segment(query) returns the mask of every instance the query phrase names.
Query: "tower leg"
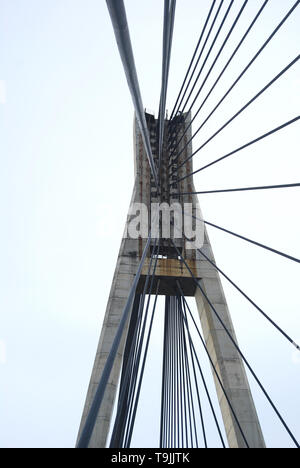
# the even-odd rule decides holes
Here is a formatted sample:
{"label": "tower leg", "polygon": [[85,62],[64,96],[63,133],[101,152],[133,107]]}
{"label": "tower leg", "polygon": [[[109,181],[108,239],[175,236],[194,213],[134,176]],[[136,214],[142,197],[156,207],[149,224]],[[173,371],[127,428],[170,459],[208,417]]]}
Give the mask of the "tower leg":
{"label": "tower leg", "polygon": [[[213,363],[218,373],[250,448],[265,448],[265,444],[244,366],[241,357],[226,333],[222,325],[199,289],[197,287],[196,302],[206,344]],[[232,322],[219,276],[215,269],[206,261],[197,261],[200,266],[201,285],[233,338],[237,342]],[[235,419],[226,400],[222,389],[213,372],[218,397],[228,442],[230,448],[246,448],[245,443]],[[207,255],[214,261],[207,235],[204,247]]]}
{"label": "tower leg", "polygon": [[[96,389],[101,377],[105,363],[109,353],[120,322],[121,316],[127,300],[129,291],[135,276],[139,259],[130,254],[132,246],[136,249],[136,241],[127,239],[123,239],[121,246],[107,307],[96,355],[86,399],[78,436],[78,440],[84,425],[95,394]],[[92,436],[89,444],[89,448],[105,448],[109,431],[117,387],[119,379],[124,349],[128,328],[128,323],[127,323],[111,373]]]}

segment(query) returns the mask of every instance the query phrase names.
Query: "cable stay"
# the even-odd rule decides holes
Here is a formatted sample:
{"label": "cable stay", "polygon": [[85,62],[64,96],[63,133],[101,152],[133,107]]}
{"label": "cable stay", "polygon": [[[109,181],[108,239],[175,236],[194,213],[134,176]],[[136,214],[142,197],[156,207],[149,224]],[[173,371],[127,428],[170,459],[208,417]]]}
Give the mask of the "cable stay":
{"label": "cable stay", "polygon": [[[182,109],[181,113],[183,114],[187,105],[196,86],[199,80],[203,70],[213,49],[220,34],[222,30],[233,4],[233,0],[231,0],[226,11],[212,43],[211,44],[207,54],[199,71],[195,79],[195,81],[187,97]],[[236,23],[240,16],[239,14],[233,25],[222,46],[220,50],[209,71],[209,75],[214,66],[228,39],[230,35],[236,24]],[[246,0],[242,6],[240,13],[242,12],[244,8],[248,1]],[[197,98],[197,94],[192,104],[190,108],[192,107],[194,102]],[[205,82],[207,78],[206,76]]]}
{"label": "cable stay", "polygon": [[[227,69],[240,48],[249,34],[262,13],[267,4],[268,4],[269,0],[265,0],[265,1],[261,7],[245,33],[228,60],[220,73],[212,86],[210,90],[189,123],[188,122],[186,128],[184,131],[182,136],[177,143],[177,147],[182,140],[184,136],[198,115],[200,111],[210,96],[224,74]],[[173,139],[173,143],[174,142],[179,133],[176,133]]]}
{"label": "cable stay", "polygon": [[[178,105],[178,109],[180,107],[185,96],[187,92],[189,86],[197,68],[201,58],[209,39],[219,15],[224,2],[224,0],[221,0],[218,7],[210,27],[205,39],[202,47],[197,59],[190,77],[185,89],[185,90]],[[204,26],[204,30],[202,32],[199,40],[199,44],[201,38],[202,40],[203,32],[206,28],[209,18],[212,12],[212,7],[209,13],[209,15]],[[212,6],[213,8],[214,4],[214,2]],[[176,115],[178,111],[174,114]],[[174,113],[174,108],[173,111]]]}
{"label": "cable stay", "polygon": [[[194,61],[199,48],[208,23],[212,13],[214,7],[217,0],[213,0],[207,17],[202,30],[196,46],[192,57],[187,71],[185,76],[174,106],[170,116],[170,121],[176,113],[176,107],[180,98],[182,92],[186,82]],[[191,76],[190,80],[192,79],[195,68]]]}
{"label": "cable stay", "polygon": [[[243,112],[254,102],[266,91],[280,78],[296,64],[300,58],[300,53],[266,85],[251,99],[237,112],[228,120],[209,138],[196,150],[188,157],[179,164],[176,169],[170,172],[170,176],[179,169],[187,162],[191,159],[209,143],[218,135]],[[182,149],[178,155],[177,154],[176,160],[178,160],[179,156],[183,151]],[[200,126],[199,128],[196,133],[200,130]]]}
{"label": "cable stay", "polygon": [[151,170],[157,188],[159,191],[159,183],[157,173],[157,169],[155,165],[151,147],[149,134],[145,117],[144,110],[138,80],[135,64],[127,21],[125,8],[123,0],[106,0],[107,5],[110,15],[119,51],[132,99],[137,119],[140,129],[145,149],[149,162]]}
{"label": "cable stay", "polygon": [[281,125],[258,137],[243,145],[219,158],[186,175],[177,179],[177,182],[184,180],[198,173],[231,156],[247,148],[269,136],[270,136],[296,122],[300,119],[300,116],[298,116]]}
{"label": "cable stay", "polygon": [[200,255],[204,257],[222,276],[226,278],[228,282],[233,285],[235,289],[239,291],[261,314],[284,336],[292,345],[296,347],[296,349],[300,350],[300,346],[296,344],[292,338],[285,332],[283,331],[281,327],[277,324],[248,296],[242,289],[238,287],[236,283],[235,283],[211,260],[209,258],[201,249],[197,249]]}
{"label": "cable stay", "polygon": [[173,246],[187,269],[192,277],[195,284],[200,291],[203,297],[207,302],[216,316],[218,320],[222,326],[226,334],[233,345],[237,351],[257,383],[269,402],[271,406],[286,430],[290,437],[293,441],[297,448],[300,448],[299,444],[283,418],[276,407],[272,400],[259,379],[243,353],[232,336],[221,317],[212,303],[210,299],[209,299],[200,283],[195,277],[192,271],[184,258],[173,241],[171,240]]}
{"label": "cable stay", "polygon": [[236,188],[226,189],[212,190],[204,191],[182,192],[174,193],[174,195],[181,195],[179,196],[187,195],[206,194],[225,193],[232,192],[249,191],[262,190],[271,189],[292,188],[299,187],[300,183],[292,183],[288,184],[284,184],[276,185],[264,186],[248,187]]}
{"label": "cable stay", "polygon": [[[188,141],[178,155],[177,154],[176,161],[179,156],[187,146],[190,142],[198,133],[215,112],[222,103],[228,96],[240,80],[249,69],[276,34],[294,11],[299,4],[300,0],[297,0],[295,3],[283,19],[274,30],[268,38],[263,45],[254,56],[234,82],[221,99],[213,109],[208,116],[193,135]],[[192,124],[197,115],[200,110],[200,107],[191,121],[186,127],[181,138],[177,143],[177,147]],[[204,104],[204,101],[201,106],[201,108]],[[262,8],[265,6],[264,4]],[[261,8],[260,14],[262,10]]]}
{"label": "cable stay", "polygon": [[168,82],[169,70],[171,53],[173,32],[175,15],[176,0],[172,0],[169,3],[169,0],[165,0],[164,5],[164,16],[163,39],[162,71],[162,80],[160,97],[159,112],[159,121],[158,144],[159,166],[160,168],[161,164],[164,133],[165,113]]}

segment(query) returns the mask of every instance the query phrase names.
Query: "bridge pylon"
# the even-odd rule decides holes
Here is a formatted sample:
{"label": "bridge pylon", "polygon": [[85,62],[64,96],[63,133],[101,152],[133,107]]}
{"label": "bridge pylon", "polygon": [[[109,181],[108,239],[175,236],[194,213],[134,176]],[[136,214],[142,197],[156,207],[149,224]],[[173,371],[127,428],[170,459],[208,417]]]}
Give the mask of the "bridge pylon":
{"label": "bridge pylon", "polygon": [[[218,314],[236,342],[235,332],[218,272],[199,252],[196,248],[187,247],[187,240],[185,228],[187,206],[191,206],[193,214],[201,213],[197,196],[192,194],[195,190],[192,177],[183,178],[193,171],[192,159],[181,165],[192,153],[192,145],[188,143],[191,137],[190,114],[176,116],[171,121],[165,120],[164,144],[161,164],[158,170],[161,183],[159,194],[151,172],[138,124],[134,120],[134,154],[135,180],[132,198],[124,235],[122,239],[103,324],[79,430],[80,436],[107,358],[111,348],[131,286],[135,277],[147,238],[130,236],[128,229],[134,217],[132,207],[139,203],[146,208],[149,224],[151,224],[151,206],[165,203],[170,206],[180,206],[182,215],[182,232],[173,233],[175,214],[171,211],[170,222],[170,231],[174,234],[172,240],[162,236],[162,223],[159,224],[159,248],[153,289],[157,294],[165,296],[175,296],[178,282],[185,296],[194,296],[202,328],[203,336],[214,367],[218,373],[222,386],[213,372],[216,389],[229,448],[246,448],[245,442],[237,423],[237,419],[250,448],[265,448],[265,443],[242,359],[210,305],[196,285],[195,277]],[[132,314],[127,323],[112,369],[89,445],[90,448],[101,448],[107,446],[113,411],[119,380],[122,386],[122,367],[126,359],[126,353],[132,337],[131,329],[132,321],[137,319],[134,311],[138,300],[144,289],[151,255],[156,244],[153,239],[140,277],[132,307]],[[158,168],[157,134],[158,130],[158,122],[152,114],[145,113],[155,162]],[[214,263],[214,258],[212,249],[205,226],[201,223],[200,249]],[[224,394],[224,388],[234,411],[234,415]],[[168,141],[174,141],[170,148]]]}

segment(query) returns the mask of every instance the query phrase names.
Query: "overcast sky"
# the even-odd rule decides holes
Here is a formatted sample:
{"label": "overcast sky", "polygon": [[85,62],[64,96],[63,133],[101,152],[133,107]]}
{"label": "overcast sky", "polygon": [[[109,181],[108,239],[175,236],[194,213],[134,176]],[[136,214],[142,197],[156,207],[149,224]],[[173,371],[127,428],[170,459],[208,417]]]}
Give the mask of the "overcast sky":
{"label": "overcast sky", "polygon": [[[1,244],[0,319],[0,446],[5,447],[74,447],[76,437],[133,185],[133,108],[104,0],[0,0],[0,114],[1,124],[0,153],[1,162],[0,181]],[[209,233],[217,264],[299,343],[299,265],[210,228]],[[299,384],[300,354],[224,281],[224,287],[240,345],[295,435],[300,439]],[[284,190],[200,196],[204,218],[300,258],[299,188]],[[197,190],[299,182],[299,126],[297,122],[274,136],[199,174],[195,179]],[[299,67],[298,63],[195,158],[194,169],[299,115]],[[299,6],[193,143],[195,149],[299,54]],[[144,106],[157,114],[160,89],[163,0],[126,0],[126,8]],[[178,0],[177,5],[167,104],[171,111],[210,4],[209,0]],[[192,130],[198,127],[293,4],[291,0],[270,0],[260,19],[198,117]],[[256,385],[250,379],[267,446],[289,447],[293,445]],[[262,4],[262,0],[250,0],[203,93],[207,91]],[[138,429],[134,436],[135,445],[154,446],[158,437],[147,403],[151,399],[145,386],[142,396],[144,411],[138,415]],[[236,0],[215,49],[215,54],[243,2]],[[160,336],[157,330],[154,340],[153,367],[159,360]],[[142,431],[146,422],[152,428],[149,434]],[[211,445],[218,444],[212,430]],[[146,372],[152,376],[150,363]],[[230,2],[225,0],[222,12]]]}

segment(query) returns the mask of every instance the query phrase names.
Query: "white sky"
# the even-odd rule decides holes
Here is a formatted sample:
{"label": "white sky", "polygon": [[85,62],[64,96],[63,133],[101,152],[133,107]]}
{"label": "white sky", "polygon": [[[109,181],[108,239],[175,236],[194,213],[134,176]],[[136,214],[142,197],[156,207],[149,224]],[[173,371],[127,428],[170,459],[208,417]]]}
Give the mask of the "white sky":
{"label": "white sky", "polygon": [[[0,0],[0,106],[1,134],[0,211],[1,215],[0,358],[1,387],[0,394],[0,446],[5,447],[70,447],[74,445],[133,185],[132,105],[105,2],[98,0]],[[276,321],[299,343],[299,265],[211,229],[209,233],[217,263]],[[241,347],[293,431],[300,439],[299,386],[300,356],[244,299],[223,283]],[[274,191],[202,196],[199,201],[206,219],[300,258],[299,188]],[[195,179],[197,189],[206,189],[299,182],[299,123],[198,175]],[[298,63],[194,159],[195,169],[294,117],[299,113],[299,67]],[[163,0],[126,0],[126,7],[144,106],[157,112],[160,91]],[[298,54],[300,7],[282,28],[194,142],[195,149]],[[172,53],[167,107],[171,111],[208,10],[209,0],[178,0]],[[199,125],[293,4],[291,0],[270,0],[260,19],[196,121]],[[291,447],[291,442],[254,383],[253,391],[267,445]],[[203,93],[209,88],[259,8],[263,0],[250,0]],[[217,51],[242,3],[236,0],[215,51]],[[156,434],[146,435],[141,432],[135,435],[136,443],[153,444]],[[141,419],[151,425],[151,411],[145,411]],[[143,400],[150,399],[144,391]]]}

